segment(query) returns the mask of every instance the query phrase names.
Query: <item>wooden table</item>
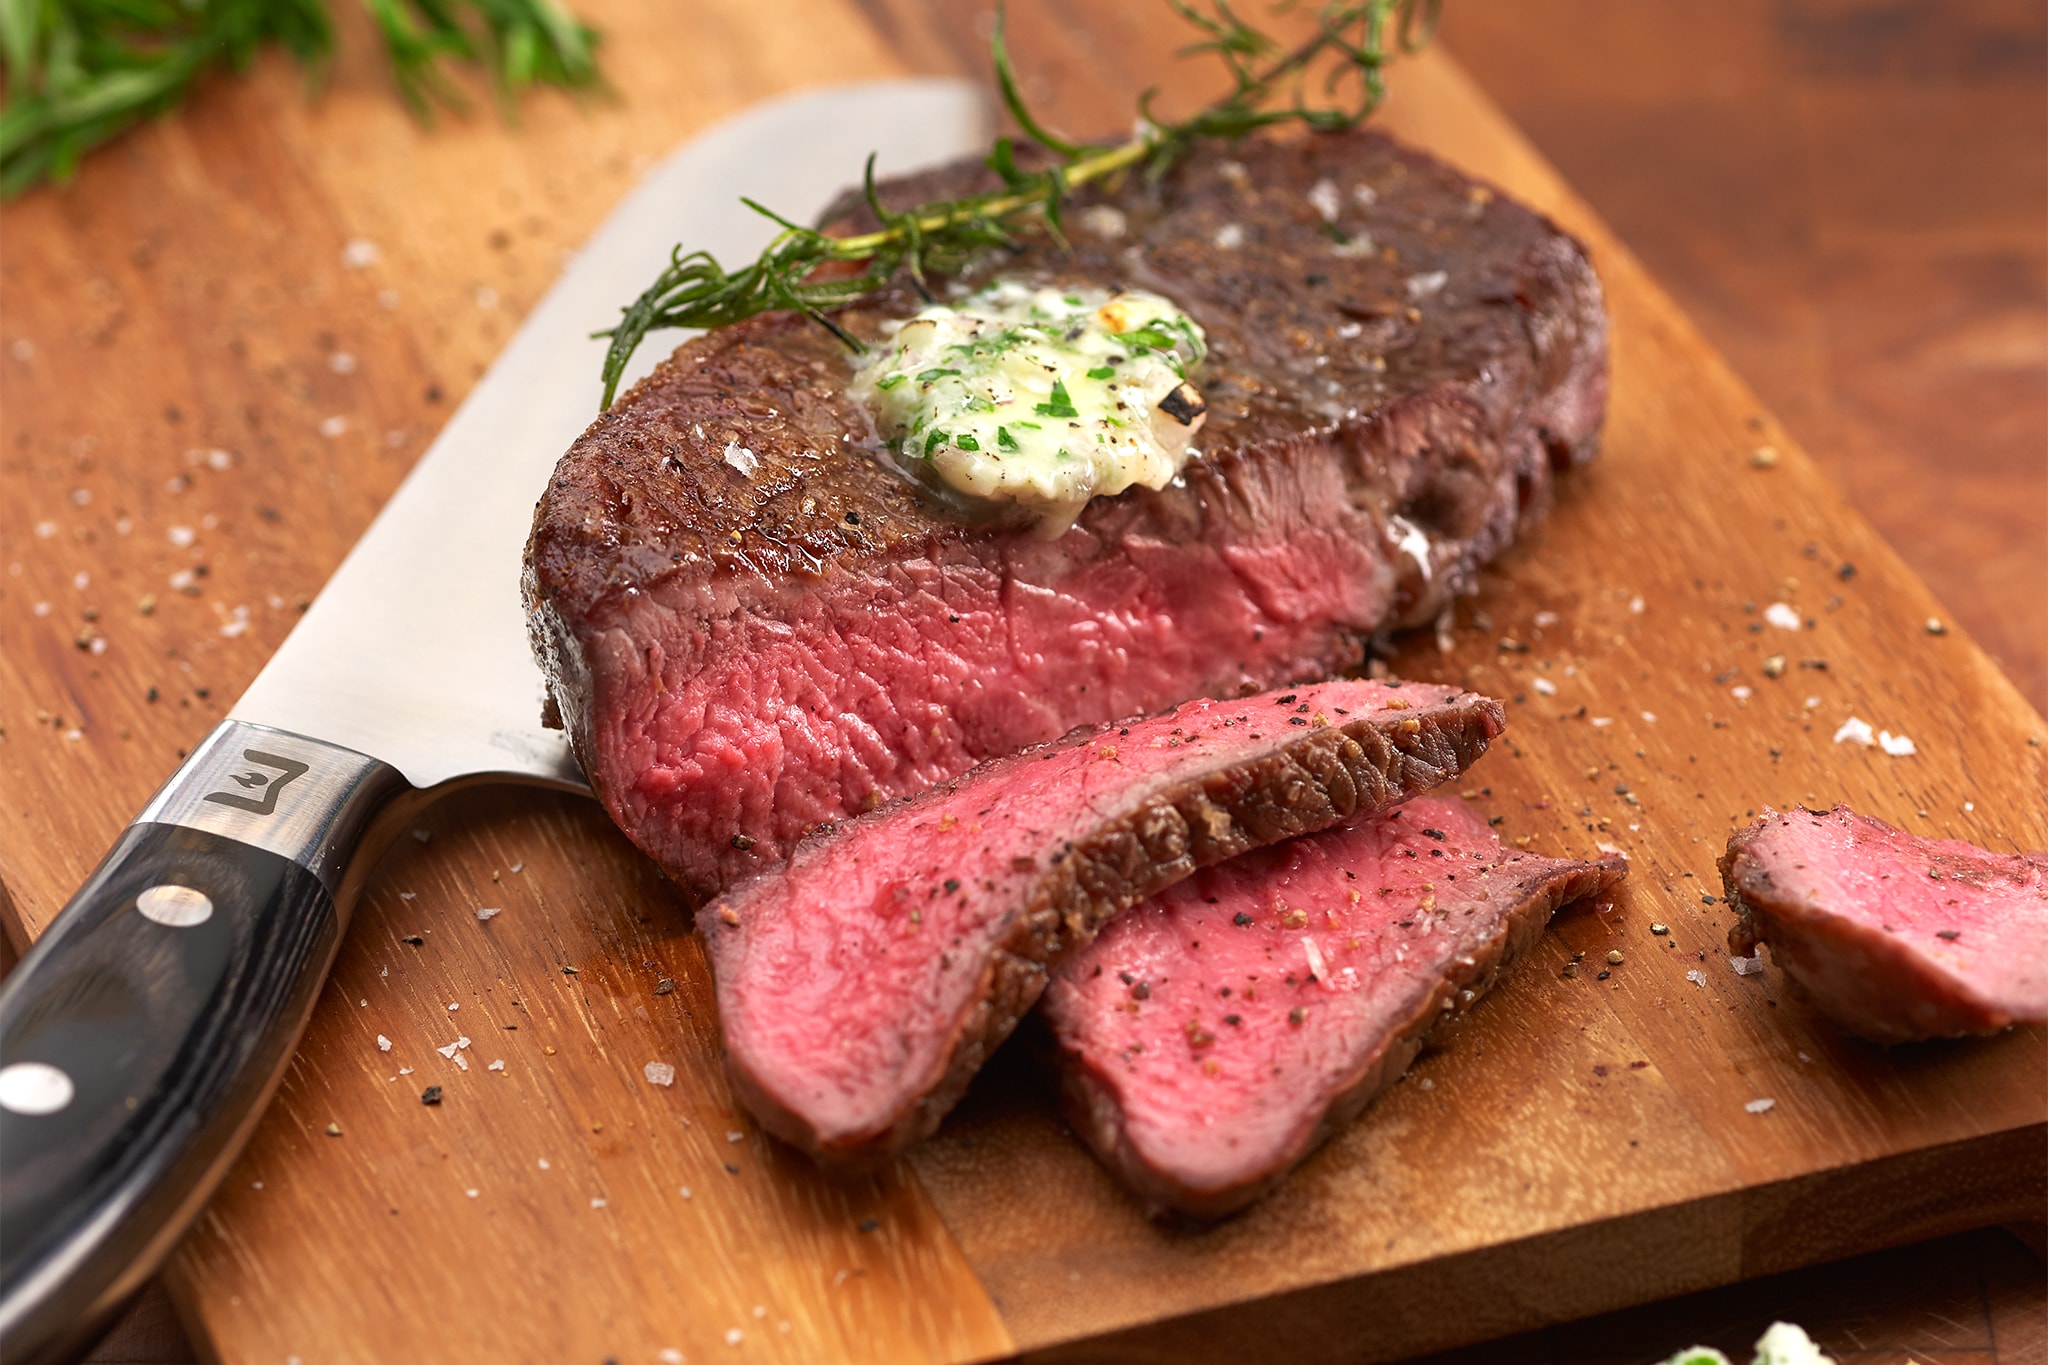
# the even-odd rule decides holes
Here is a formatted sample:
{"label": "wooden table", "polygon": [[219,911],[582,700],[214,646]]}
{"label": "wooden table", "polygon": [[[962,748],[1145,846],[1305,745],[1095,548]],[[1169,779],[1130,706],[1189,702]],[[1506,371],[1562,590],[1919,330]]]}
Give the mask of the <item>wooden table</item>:
{"label": "wooden table", "polygon": [[[216,90],[186,118],[130,139],[68,196],[22,206],[0,278],[9,297],[7,341],[28,340],[3,371],[8,403],[7,471],[33,494],[10,509],[9,539],[33,547],[45,520],[59,543],[26,562],[34,591],[0,580],[11,671],[4,724],[25,741],[6,762],[9,874],[33,917],[88,861],[281,636],[291,617],[550,276],[553,254],[575,242],[659,141],[649,128],[690,125],[742,98],[709,62],[700,84],[663,83],[664,55],[639,42],[612,56],[630,116],[534,103],[523,138],[483,124],[450,130],[428,145],[383,106],[373,62],[345,60],[328,107],[307,113],[287,72],[267,68],[251,88]],[[1918,480],[1900,515],[1908,532],[1931,525],[1928,499],[1966,495],[1974,526],[2003,526],[1988,542],[1928,535],[1922,571],[1962,573],[1957,613],[2024,669],[2041,604],[2014,587],[2039,560],[2039,467],[2013,433],[2039,405],[2038,268],[2003,197],[1963,197],[1957,230],[1857,237],[1835,195],[1816,193],[1786,235],[1840,265],[1844,241],[1865,247],[1860,266],[1808,305],[1803,332],[1764,335],[1753,375],[1780,383],[1791,432],[1828,451],[1833,431],[1863,432],[1857,473],[1921,428],[1883,424],[1907,379],[1986,425],[1966,451],[2009,466],[2004,494],[1978,495],[1980,480]],[[1655,147],[1655,118],[1600,118],[1597,90],[1637,117],[1699,76],[1707,99],[1755,108],[1726,70],[1854,86],[1815,55],[1860,32],[1865,75],[1917,89],[1841,6],[1733,7],[1705,37],[1654,25],[1616,32],[1615,6],[1573,15],[1469,0],[1452,14],[1450,41],[1484,61],[1493,41],[1501,87],[1532,100],[1542,132],[1541,70],[1577,73],[1557,121],[1626,145],[1626,127]],[[979,40],[970,11],[873,2],[859,8],[702,7],[709,33],[740,54],[800,30],[808,40],[727,72],[746,91],[808,83],[840,69],[979,69]],[[1132,76],[1114,57],[1144,35],[1150,9],[1051,7],[1018,23],[1046,104],[1076,128],[1102,120]],[[2003,291],[1987,322],[1962,298],[1929,345],[1926,315],[1873,313],[1865,297],[1927,296],[1878,288],[1931,242],[1994,282],[2011,256],[2030,292]],[[1677,220],[1670,274],[1713,324],[1718,241],[1711,214]],[[588,820],[569,810],[526,816],[488,802],[449,814],[494,838],[587,839]],[[188,547],[121,541],[122,518],[158,533],[186,507],[207,573],[189,599],[167,585]],[[379,179],[382,155],[496,188],[481,200],[425,194]],[[1679,166],[1639,156],[1631,190],[1647,212],[1689,184]],[[1817,95],[1793,101],[1818,166],[1848,117]],[[1944,67],[1949,49],[1908,31],[1896,49],[1983,98],[1985,71]],[[406,254],[361,277],[336,268],[345,240],[384,238]],[[522,153],[524,141],[591,146],[574,177]],[[1721,147],[1735,180],[1766,189],[1786,183]],[[1873,334],[1895,338],[1889,369],[1853,362]],[[1999,73],[1995,42],[1971,44],[1941,30],[1950,46]],[[1741,197],[1694,190],[1699,201],[1746,225]],[[629,859],[603,854],[614,875],[660,899]],[[39,600],[62,602],[63,629],[21,610]],[[1585,165],[1595,184],[1618,163],[1595,143]],[[438,875],[483,875],[492,859],[480,855]],[[93,800],[45,799],[80,778]],[[1741,291],[1719,301],[1719,313],[1744,319]],[[150,591],[162,600],[148,617],[127,614]],[[1735,280],[1770,298],[1768,283],[1735,271]],[[1644,65],[1661,40],[1679,59]],[[97,376],[52,390],[47,375]],[[626,948],[669,951],[640,932]],[[1718,127],[1712,102],[1695,123]],[[1936,467],[1957,468],[1945,443]],[[375,359],[353,371],[339,356]],[[598,13],[617,32],[634,23]]]}

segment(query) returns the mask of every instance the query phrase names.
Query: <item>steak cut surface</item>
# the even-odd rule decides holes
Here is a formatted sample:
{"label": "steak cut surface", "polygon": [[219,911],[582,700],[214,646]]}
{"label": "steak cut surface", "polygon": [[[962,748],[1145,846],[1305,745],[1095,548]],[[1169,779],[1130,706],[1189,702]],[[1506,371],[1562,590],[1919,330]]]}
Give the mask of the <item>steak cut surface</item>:
{"label": "steak cut surface", "polygon": [[[1549,503],[1553,472],[1593,456],[1606,399],[1605,328],[1598,282],[1576,243],[1538,216],[1425,155],[1367,131],[1202,148],[1155,186],[1137,175],[1111,190],[1078,192],[1067,211],[1071,251],[1037,237],[936,287],[971,290],[1000,277],[1041,284],[1144,288],[1172,300],[1206,330],[1209,358],[1192,375],[1208,405],[1197,457],[1169,487],[1095,498],[1065,535],[1048,541],[1008,505],[965,499],[907,469],[849,391],[852,355],[814,322],[771,313],[692,339],[587,430],[562,460],[537,509],[524,580],[530,631],[554,707],[597,794],[623,830],[688,888],[707,894],[781,862],[805,830],[955,777],[981,760],[1183,700],[1317,680],[1357,665],[1371,632],[1431,621]],[[993,184],[978,162],[883,186],[883,200],[898,207]],[[847,332],[872,340],[923,305],[906,287],[837,314]]]}
{"label": "steak cut surface", "polygon": [[803,840],[784,874],[759,877],[705,906],[697,916],[714,974],[729,1071],[738,1094],[766,1127],[831,1166],[859,1167],[884,1159],[934,1130],[976,1070],[1040,996],[1048,963],[1092,938],[1106,918],[1204,866],[1391,805],[1456,775],[1484,750],[1505,722],[1499,702],[1433,685],[1339,682],[1248,699],[1189,702],[1165,714],[1086,732],[979,767],[965,777]]}
{"label": "steak cut surface", "polygon": [[1994,1033],[2014,1024],[2048,1022],[2048,852],[1994,853],[1963,841],[1923,839],[1839,805],[1825,815],[1802,809],[1767,815],[1732,836],[1720,863],[1727,897],[1740,916],[1729,940],[1732,951],[1745,956],[1767,941],[1775,960],[1828,1016],[1859,1037],[1882,1043]]}
{"label": "steak cut surface", "polygon": [[1618,854],[1590,864],[1505,851],[1484,820],[1461,801],[1423,797],[1382,815],[1244,855],[1196,874],[1126,912],[1089,946],[1059,963],[1043,1000],[1070,1123],[1149,1208],[1205,1219],[1227,1215],[1255,1201],[1404,1072],[1435,1029],[1462,1016],[1539,937],[1558,906],[1611,889],[1627,872]]}

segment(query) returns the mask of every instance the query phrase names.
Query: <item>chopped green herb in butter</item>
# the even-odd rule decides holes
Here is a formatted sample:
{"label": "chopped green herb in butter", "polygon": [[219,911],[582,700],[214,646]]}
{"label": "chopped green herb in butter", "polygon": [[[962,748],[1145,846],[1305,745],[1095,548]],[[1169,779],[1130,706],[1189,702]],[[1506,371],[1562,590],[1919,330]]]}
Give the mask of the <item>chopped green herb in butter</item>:
{"label": "chopped green herb in butter", "polygon": [[1042,515],[1049,531],[1063,531],[1093,495],[1118,493],[1133,485],[1161,489],[1181,471],[1207,409],[1187,376],[1206,354],[1202,329],[1168,300],[1148,292],[1036,288],[1015,281],[997,283],[950,306],[931,306],[900,325],[886,343],[871,350],[854,375],[853,393],[876,412],[879,426],[905,457],[928,461],[939,478],[963,494],[1018,503]]}

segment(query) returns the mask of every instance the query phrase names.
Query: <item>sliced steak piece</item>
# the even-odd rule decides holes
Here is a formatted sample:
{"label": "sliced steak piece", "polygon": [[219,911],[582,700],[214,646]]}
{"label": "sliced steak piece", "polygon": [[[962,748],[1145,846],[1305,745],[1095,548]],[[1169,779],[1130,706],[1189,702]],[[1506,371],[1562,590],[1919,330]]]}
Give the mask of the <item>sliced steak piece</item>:
{"label": "sliced steak piece", "polygon": [[[805,830],[956,776],[980,760],[1185,699],[1318,679],[1358,664],[1363,635],[1430,619],[1548,503],[1552,470],[1592,457],[1606,398],[1605,335],[1598,283],[1576,243],[1540,218],[1432,159],[1373,133],[1353,132],[1205,150],[1155,186],[1134,175],[1112,192],[1082,192],[1068,212],[1072,252],[1036,240],[998,262],[1002,275],[1043,283],[1140,286],[1171,298],[1207,331],[1210,358],[1194,376],[1209,406],[1198,459],[1169,487],[1094,499],[1068,534],[1048,542],[1016,517],[945,494],[899,471],[869,413],[848,394],[849,354],[820,327],[790,314],[767,315],[693,339],[589,429],[562,460],[536,514],[525,580],[530,628],[555,708],[596,791],[623,830],[685,885],[707,892],[780,862]],[[896,206],[989,183],[980,163],[966,163],[883,189]],[[843,327],[868,338],[922,305],[906,288],[839,315]],[[961,277],[975,288],[993,276],[987,264]]]}
{"label": "sliced steak piece", "polygon": [[1044,1000],[1069,1120],[1103,1160],[1152,1208],[1205,1219],[1224,1216],[1256,1200],[1403,1073],[1436,1028],[1460,1017],[1537,940],[1559,905],[1608,890],[1626,874],[1618,854],[1588,864],[1504,851],[1484,820],[1461,802],[1424,796],[1381,816],[1262,850],[1207,869],[1132,909],[1056,968]]}
{"label": "sliced steak piece", "polygon": [[1774,959],[1829,1016],[1855,1035],[1881,1043],[1993,1033],[2017,1023],[2048,1022],[2048,852],[1994,853],[1959,840],[1925,840],[1838,805],[1826,815],[1802,809],[1769,814],[1733,836],[1720,863],[1727,897],[1740,916],[1728,942],[1743,956],[1768,941]]}
{"label": "sliced steak piece", "polygon": [[1090,732],[982,766],[950,784],[805,839],[784,874],[757,878],[698,913],[713,968],[730,1072],[739,1095],[770,1131],[836,1166],[855,1167],[888,1157],[934,1129],[978,1068],[1040,996],[1048,962],[1092,938],[1104,919],[1197,869],[1249,850],[1388,806],[1458,774],[1481,752],[1505,723],[1499,702],[1437,686],[1347,682],[1233,701],[1192,701],[1164,715]]}

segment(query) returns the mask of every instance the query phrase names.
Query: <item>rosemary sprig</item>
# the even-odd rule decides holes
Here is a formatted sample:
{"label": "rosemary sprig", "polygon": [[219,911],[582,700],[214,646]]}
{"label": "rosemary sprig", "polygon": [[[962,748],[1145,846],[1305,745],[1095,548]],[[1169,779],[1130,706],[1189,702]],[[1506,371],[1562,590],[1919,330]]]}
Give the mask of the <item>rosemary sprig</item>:
{"label": "rosemary sprig", "polygon": [[[274,42],[316,71],[334,47],[328,0],[0,0],[0,67],[5,71],[5,95],[0,107],[0,195],[15,195],[43,180],[68,180],[83,155],[134,125],[180,105],[200,79],[219,69],[245,70],[263,46]],[[505,104],[528,85],[589,86],[598,80],[593,53],[596,34],[550,0],[361,0],[378,27],[401,94],[419,117],[428,118],[436,104],[458,110],[467,104],[443,65],[449,59],[485,62]]]}
{"label": "rosemary sprig", "polygon": [[[890,212],[875,195],[872,155],[863,178],[868,204],[881,227],[868,233],[839,238],[786,219],[748,198],[742,201],[783,228],[755,261],[729,272],[709,253],[676,247],[663,274],[629,306],[613,329],[603,368],[603,406],[609,408],[629,360],[649,332],[672,328],[713,328],[769,311],[801,311],[858,352],[863,346],[834,322],[828,312],[874,292],[904,271],[922,290],[927,274],[953,271],[986,247],[1016,245],[1019,232],[1035,227],[1062,242],[1061,209],[1071,190],[1142,167],[1160,177],[1200,139],[1237,137],[1292,120],[1320,130],[1348,129],[1367,117],[1384,97],[1383,68],[1396,50],[1412,51],[1430,40],[1442,0],[1324,0],[1313,36],[1289,51],[1241,18],[1227,0],[1165,0],[1202,37],[1186,51],[1214,53],[1224,64],[1234,84],[1231,92],[1177,124],[1153,115],[1154,90],[1139,97],[1139,130],[1127,142],[1105,146],[1074,143],[1051,132],[1031,113],[1021,93],[1005,37],[1004,10],[999,3],[990,45],[999,93],[1023,136],[1053,158],[1043,170],[1021,170],[1014,138],[998,138],[986,164],[1004,181],[1000,191]],[[1311,74],[1324,67],[1320,104],[1311,100]],[[821,266],[860,264],[858,273],[822,271]]]}

